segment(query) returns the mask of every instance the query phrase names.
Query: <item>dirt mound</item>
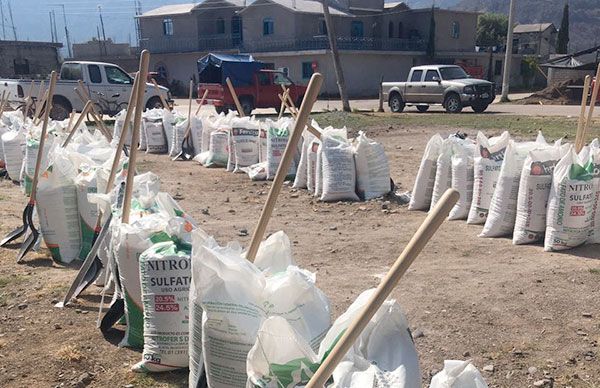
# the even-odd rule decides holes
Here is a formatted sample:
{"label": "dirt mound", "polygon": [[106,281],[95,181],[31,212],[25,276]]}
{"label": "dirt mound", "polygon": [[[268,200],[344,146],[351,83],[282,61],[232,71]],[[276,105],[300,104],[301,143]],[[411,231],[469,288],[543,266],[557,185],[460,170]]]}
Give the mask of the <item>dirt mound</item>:
{"label": "dirt mound", "polygon": [[534,93],[528,97],[520,100],[514,101],[517,104],[530,105],[534,104],[551,105],[565,105],[576,104],[579,102],[572,96],[574,95],[573,90],[568,88],[570,86],[575,84],[573,80],[569,80],[546,87],[546,88]]}

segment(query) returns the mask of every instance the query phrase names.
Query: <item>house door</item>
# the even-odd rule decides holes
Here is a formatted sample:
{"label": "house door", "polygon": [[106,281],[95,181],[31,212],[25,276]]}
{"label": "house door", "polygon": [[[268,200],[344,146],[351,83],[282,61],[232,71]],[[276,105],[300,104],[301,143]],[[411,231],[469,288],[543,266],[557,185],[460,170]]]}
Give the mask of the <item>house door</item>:
{"label": "house door", "polygon": [[243,41],[242,21],[241,17],[237,16],[233,16],[231,20],[231,24],[232,42],[233,46],[237,46],[241,44]]}

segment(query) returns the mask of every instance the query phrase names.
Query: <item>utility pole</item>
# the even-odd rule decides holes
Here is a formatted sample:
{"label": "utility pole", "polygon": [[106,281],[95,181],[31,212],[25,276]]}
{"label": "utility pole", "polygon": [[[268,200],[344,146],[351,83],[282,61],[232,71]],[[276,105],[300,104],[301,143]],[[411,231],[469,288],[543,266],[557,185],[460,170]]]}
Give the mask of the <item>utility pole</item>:
{"label": "utility pole", "polygon": [[337,82],[341,100],[342,99],[343,111],[347,112],[351,111],[346,91],[346,86],[340,59],[337,47],[337,42],[334,29],[334,25],[329,12],[328,0],[321,0],[322,2],[324,16],[326,25],[327,33],[333,60],[334,70],[336,74]]}
{"label": "utility pole", "polygon": [[99,53],[101,57],[103,56],[103,52],[101,39],[99,26],[97,26],[97,36],[99,49]]}
{"label": "utility pole", "polygon": [[72,58],[72,51],[69,33],[67,25],[67,21],[66,17],[65,6],[64,4],[61,4],[63,12],[64,23],[65,29],[66,39],[68,51],[69,58]]}
{"label": "utility pole", "polygon": [[106,40],[105,29],[103,21],[102,13],[102,9],[100,5],[98,5],[98,8],[101,26],[102,29],[103,43],[102,45],[104,49],[104,55],[107,55]]}
{"label": "utility pole", "polygon": [[140,43],[142,38],[141,36],[141,32],[139,16],[142,14],[142,9],[141,0],[135,0],[135,16],[136,14],[135,23],[136,36],[137,42],[137,46],[140,47]]}
{"label": "utility pole", "polygon": [[16,29],[14,23],[13,15],[12,11],[11,0],[8,0],[8,7],[11,23],[12,28],[13,32],[14,40],[17,41],[17,34]]}
{"label": "utility pole", "polygon": [[4,11],[4,6],[2,0],[0,0],[0,16],[2,23],[2,39],[5,40],[6,40],[5,22]]}
{"label": "utility pole", "polygon": [[59,40],[58,35],[56,23],[56,15],[54,10],[52,10],[52,15],[53,29],[55,40],[55,42],[59,42],[57,41]]}
{"label": "utility pole", "polygon": [[50,26],[51,32],[51,40],[53,44],[55,41],[55,37],[54,33],[53,22],[52,11],[49,11]]}
{"label": "utility pole", "polygon": [[515,0],[510,0],[510,4],[508,24],[507,39],[503,73],[502,88],[501,98],[500,101],[503,102],[509,102],[508,96],[509,90],[510,75],[512,54],[513,42],[513,34],[514,16]]}

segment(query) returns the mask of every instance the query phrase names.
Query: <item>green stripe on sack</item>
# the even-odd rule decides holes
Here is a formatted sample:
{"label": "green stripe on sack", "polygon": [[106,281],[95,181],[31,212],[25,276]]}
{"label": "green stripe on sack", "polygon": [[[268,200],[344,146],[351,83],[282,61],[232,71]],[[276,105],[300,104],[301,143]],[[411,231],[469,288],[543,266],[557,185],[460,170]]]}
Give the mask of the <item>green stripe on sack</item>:
{"label": "green stripe on sack", "polygon": [[79,254],[79,259],[85,260],[91,249],[93,244],[94,232],[94,228],[90,227],[80,215],[79,220],[80,218],[81,243],[81,246]]}
{"label": "green stripe on sack", "polygon": [[143,333],[143,312],[135,303],[131,298],[126,290],[124,290],[126,309],[126,314],[127,326],[124,346],[130,347],[138,349],[142,349],[144,344]]}
{"label": "green stripe on sack", "polygon": [[591,180],[593,178],[594,166],[592,162],[588,162],[583,166],[576,164],[572,164],[569,173],[569,179],[575,179],[585,181]]}

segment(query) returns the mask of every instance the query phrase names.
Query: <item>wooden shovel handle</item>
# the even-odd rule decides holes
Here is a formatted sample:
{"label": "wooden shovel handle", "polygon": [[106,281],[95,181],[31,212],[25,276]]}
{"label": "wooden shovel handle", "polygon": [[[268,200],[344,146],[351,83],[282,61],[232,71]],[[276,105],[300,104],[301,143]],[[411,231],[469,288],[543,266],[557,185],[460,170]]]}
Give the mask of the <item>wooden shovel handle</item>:
{"label": "wooden shovel handle", "polygon": [[47,107],[44,111],[42,128],[39,145],[31,188],[30,199],[30,203],[35,203],[40,169],[43,157],[47,131],[52,103],[54,91],[57,79],[57,75],[56,71],[52,71],[49,87],[47,93]]}
{"label": "wooden shovel handle", "polygon": [[257,226],[252,237],[251,243],[246,256],[249,261],[253,262],[271,216],[286,176],[287,175],[304,128],[307,122],[310,113],[319,93],[323,80],[323,76],[319,73],[314,73],[309,82],[305,98],[303,102],[296,120],[293,132],[289,135],[288,142],[280,163]]}
{"label": "wooden shovel handle", "polygon": [[165,99],[160,90],[159,86],[154,78],[150,81],[152,82],[164,108],[168,110],[171,110],[171,108],[167,101]]}
{"label": "wooden shovel handle", "polygon": [[142,81],[147,78],[150,54],[148,50],[142,50],[140,57],[140,62],[138,76],[138,83],[136,89],[136,96],[134,120],[134,124],[132,130],[132,135],[131,146],[129,156],[129,162],[127,174],[125,192],[122,211],[122,223],[129,224],[131,205],[131,200],[134,180],[138,146],[140,135],[140,129],[142,116],[145,87],[146,83]]}
{"label": "wooden shovel handle", "polygon": [[[317,139],[321,140],[321,135],[320,131],[315,128],[307,121],[306,127],[309,132],[314,135]],[[281,100],[283,105],[289,110],[291,114],[294,119],[297,117],[297,112],[293,111],[289,104],[282,95],[278,94],[278,96]]]}
{"label": "wooden shovel handle", "polygon": [[600,89],[600,64],[599,62],[597,69],[594,86],[590,102],[587,119],[584,126],[583,125],[583,130],[581,136],[582,148],[585,143],[585,139],[587,134],[588,129],[591,124],[595,106],[597,101],[598,93]]}
{"label": "wooden shovel handle", "polygon": [[443,222],[459,198],[459,193],[453,189],[448,189],[418,229],[392,267],[375,291],[368,303],[358,316],[353,321],[313,376],[305,388],[322,388],[344,356],[353,345],[371,319],[396,286],[399,281]]}
{"label": "wooden shovel handle", "polygon": [[240,117],[245,117],[245,114],[239,100],[231,81],[228,76],[226,79],[226,83],[228,87],[233,99],[236,106],[236,108]]}
{"label": "wooden shovel handle", "polygon": [[199,103],[199,105],[195,113],[195,117],[196,116],[198,115],[201,108],[205,101],[209,91],[207,88],[204,92],[202,97]]}
{"label": "wooden shovel handle", "polygon": [[84,107],[74,126],[70,130],[69,134],[61,146],[63,148],[64,148],[69,144],[73,137],[76,131],[83,121],[85,117],[85,115],[89,112],[91,108],[92,102],[88,100],[84,106]]}

